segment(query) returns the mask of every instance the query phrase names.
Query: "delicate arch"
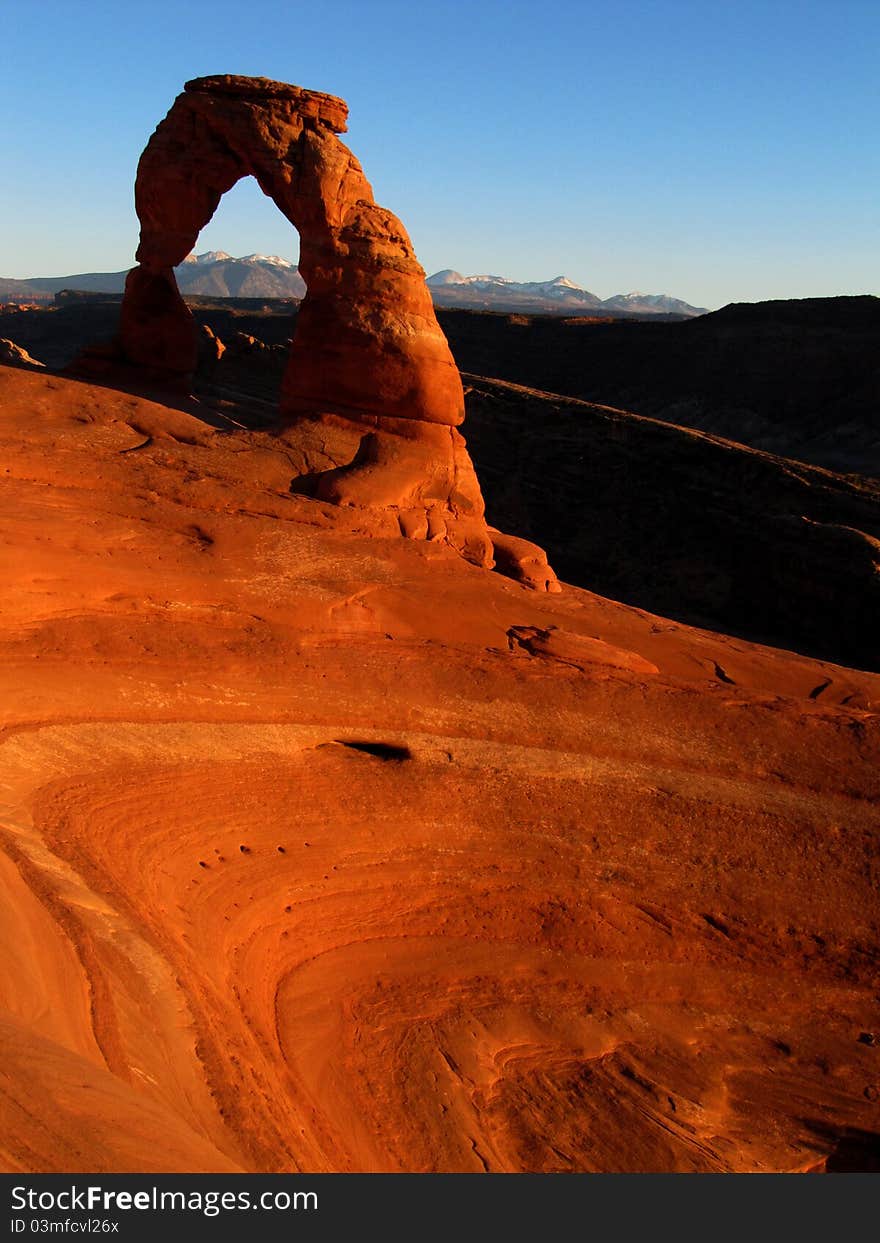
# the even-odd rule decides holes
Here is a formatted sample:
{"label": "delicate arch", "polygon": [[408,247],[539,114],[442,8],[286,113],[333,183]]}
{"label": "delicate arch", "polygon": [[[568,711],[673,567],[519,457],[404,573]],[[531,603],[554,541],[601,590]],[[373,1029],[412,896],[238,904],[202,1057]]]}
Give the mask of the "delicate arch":
{"label": "delicate arch", "polygon": [[404,418],[455,426],[464,418],[461,382],[405,228],[394,215],[376,204],[359,162],[336,135],[346,130],[347,106],[339,98],[264,79],[222,76],[191,80],[153,134],[139,162],[135,195],[141,235],[136,266],[127,279],[121,319],[121,346],[129,361],[182,375],[193,372],[196,356],[195,324],[178,291],[173,270],[194,249],[199,232],[212,217],[222,197],[240,178],[252,174],[300,234],[300,269],[307,286],[280,398],[283,414],[332,412]]}

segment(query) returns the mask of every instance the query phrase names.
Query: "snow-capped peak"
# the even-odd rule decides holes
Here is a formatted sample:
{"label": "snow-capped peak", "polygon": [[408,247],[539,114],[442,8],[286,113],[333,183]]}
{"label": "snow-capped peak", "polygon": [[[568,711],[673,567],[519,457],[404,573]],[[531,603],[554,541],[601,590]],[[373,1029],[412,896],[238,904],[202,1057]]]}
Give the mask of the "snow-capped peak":
{"label": "snow-capped peak", "polygon": [[268,263],[273,265],[290,269],[295,267],[296,265],[290,261],[278,255],[266,255],[255,253],[242,257],[241,262],[257,262]]}
{"label": "snow-capped peak", "polygon": [[587,293],[585,289],[562,274],[548,281],[519,282],[506,277],[490,274],[484,274],[465,276],[453,269],[444,269],[427,278],[428,285],[435,288],[446,286],[468,286],[482,290],[493,290],[502,289],[514,292],[557,291],[572,291],[576,293]]}
{"label": "snow-capped peak", "polygon": [[460,284],[465,283],[466,278],[460,273],[452,269],[444,269],[435,273],[426,279],[426,283],[430,286],[438,286],[450,284]]}
{"label": "snow-capped peak", "polygon": [[229,260],[231,256],[225,252],[221,251],[210,251],[199,254],[192,252],[184,259],[184,263],[194,263],[202,265]]}
{"label": "snow-capped peak", "polygon": [[238,262],[267,263],[288,269],[294,269],[297,265],[280,256],[275,255],[251,254],[236,259],[228,253],[223,251],[209,251],[198,254],[191,252],[183,262],[188,263],[193,263],[203,266],[221,262]]}

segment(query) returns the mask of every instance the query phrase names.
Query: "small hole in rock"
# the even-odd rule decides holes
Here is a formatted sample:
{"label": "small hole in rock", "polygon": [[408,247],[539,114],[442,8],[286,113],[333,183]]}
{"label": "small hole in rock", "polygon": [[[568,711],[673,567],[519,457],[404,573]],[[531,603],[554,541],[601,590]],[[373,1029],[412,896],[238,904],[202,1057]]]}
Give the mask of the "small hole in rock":
{"label": "small hole in rock", "polygon": [[412,754],[408,747],[389,743],[355,740],[347,740],[337,739],[338,743],[346,748],[368,754],[384,761],[401,762],[412,758]]}

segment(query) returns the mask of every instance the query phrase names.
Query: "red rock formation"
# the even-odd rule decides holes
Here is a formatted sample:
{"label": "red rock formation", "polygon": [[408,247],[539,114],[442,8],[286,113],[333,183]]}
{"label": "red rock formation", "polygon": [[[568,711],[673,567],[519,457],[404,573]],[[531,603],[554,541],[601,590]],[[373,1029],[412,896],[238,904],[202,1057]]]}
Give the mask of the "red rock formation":
{"label": "red rock formation", "polygon": [[[190,81],[150,140],[139,162],[135,202],[142,227],[137,266],[128,276],[121,320],[121,346],[129,361],[183,377],[196,365],[197,337],[194,322],[177,289],[173,269],[194,247],[200,230],[210,220],[223,194],[243,176],[252,175],[301,234],[299,269],[308,284],[282,389],[281,414],[298,418],[342,416],[369,427],[350,462],[332,469],[332,477],[313,483],[315,494],[340,504],[399,510],[401,529],[412,536],[444,539],[471,561],[486,568],[494,564],[481,493],[462,439],[453,430],[465,416],[461,381],[405,228],[393,214],[377,205],[358,161],[336,135],[346,129],[347,105],[336,97],[261,78],[218,76]],[[558,587],[551,571],[537,579],[528,567],[514,567],[514,575],[529,585]]]}
{"label": "red rock formation", "polygon": [[301,234],[300,268],[307,285],[282,403],[286,412],[324,410],[409,418],[449,425],[460,424],[464,411],[461,383],[405,228],[391,213],[376,205],[360,164],[336,135],[346,129],[347,107],[341,99],[269,80],[225,76],[191,80],[155,132],[140,159],[136,185],[136,205],[142,228],[136,267],[127,283],[122,330],[125,349],[131,359],[185,373],[195,366],[195,335],[192,318],[178,295],[172,269],[194,248],[199,232],[212,217],[223,194],[243,177],[251,174]]}

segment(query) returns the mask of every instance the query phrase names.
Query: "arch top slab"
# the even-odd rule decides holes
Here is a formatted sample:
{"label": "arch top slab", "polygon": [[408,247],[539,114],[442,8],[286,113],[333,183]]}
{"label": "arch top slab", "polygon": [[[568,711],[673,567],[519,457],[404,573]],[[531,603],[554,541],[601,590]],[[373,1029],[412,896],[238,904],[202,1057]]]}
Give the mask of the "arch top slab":
{"label": "arch top slab", "polygon": [[344,100],[330,94],[312,90],[262,77],[250,77],[239,75],[213,75],[190,80],[185,83],[184,92],[233,97],[254,101],[286,100],[294,104],[297,112],[303,117],[312,116],[335,133],[342,133],[347,131],[348,107]]}

